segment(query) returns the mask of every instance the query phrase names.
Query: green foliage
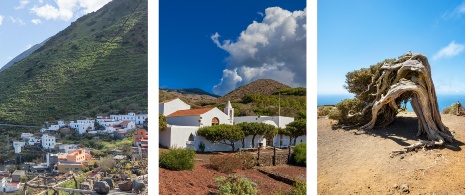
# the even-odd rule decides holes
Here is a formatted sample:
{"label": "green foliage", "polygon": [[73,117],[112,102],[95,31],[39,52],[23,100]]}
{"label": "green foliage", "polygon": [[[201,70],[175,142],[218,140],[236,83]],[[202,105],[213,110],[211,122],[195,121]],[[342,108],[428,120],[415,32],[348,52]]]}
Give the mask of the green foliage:
{"label": "green foliage", "polygon": [[306,96],[306,88],[302,87],[298,87],[296,88],[287,88],[281,89],[277,92],[274,92],[273,95],[280,95],[278,94],[285,95],[302,96]]}
{"label": "green foliage", "polygon": [[160,167],[161,167],[172,170],[191,170],[194,168],[195,158],[195,152],[194,150],[179,148],[171,148],[167,151],[163,152],[159,154],[159,161]]}
{"label": "green foliage", "polygon": [[306,195],[306,183],[301,181],[297,180],[292,187],[292,189],[291,190],[287,192],[280,189],[272,194],[275,195]]}
{"label": "green foliage", "polygon": [[[452,104],[448,107],[447,107],[442,110],[442,114],[455,114],[453,115],[457,114],[457,109],[459,105],[458,103],[454,103]],[[464,108],[462,104],[460,106],[460,110],[464,110]]]}
{"label": "green foliage", "polygon": [[282,95],[282,93],[280,97],[277,95],[273,95],[269,96],[260,94],[247,94],[242,98],[240,102],[241,104],[239,109],[239,116],[252,115],[261,115],[270,116],[277,115],[293,117],[297,117],[299,112],[302,112],[306,110],[306,96]]}
{"label": "green foliage", "polygon": [[221,143],[226,145],[230,145],[232,147],[232,151],[235,151],[235,142],[240,140],[244,138],[245,137],[244,133],[239,126],[235,125],[220,124],[220,125],[209,126],[200,128],[197,132],[197,135],[201,136],[210,141],[214,143]]}
{"label": "green foliage", "polygon": [[[135,9],[139,1],[112,1],[100,10],[86,15],[74,22],[68,27],[51,38],[43,46],[27,57],[0,73],[0,91],[0,123],[41,125],[45,121],[67,120],[83,117],[93,117],[97,114],[111,114],[123,111],[146,112],[148,103],[147,92],[148,71],[147,44],[148,37],[147,26],[147,1],[144,1]],[[133,103],[139,104],[139,108],[131,110],[129,105]],[[143,43],[143,47],[138,47],[137,42]]]}
{"label": "green foliage", "polygon": [[162,131],[166,129],[167,127],[166,117],[164,115],[160,114],[159,115],[159,130]]}
{"label": "green foliage", "polygon": [[198,149],[199,147],[200,152],[202,152],[202,154],[205,150],[205,144],[201,141],[199,144]]}
{"label": "green foliage", "polygon": [[306,143],[304,142],[300,142],[302,143],[297,144],[294,148],[292,156],[293,162],[298,165],[302,166],[306,166]]}
{"label": "green foliage", "polygon": [[241,194],[254,195],[258,193],[257,185],[253,182],[248,179],[243,177],[241,178],[235,175],[229,175],[227,178],[223,176],[216,178],[215,181],[218,184],[220,192],[221,195],[234,195]]}
{"label": "green foliage", "polygon": [[353,117],[349,117],[349,114],[354,116],[354,114],[362,111],[366,105],[366,103],[356,98],[352,98],[354,99],[346,99],[336,104],[336,110],[331,110],[328,115],[330,119],[338,120],[340,122],[338,123],[349,124],[357,124],[361,122],[363,123],[364,119],[363,116]]}
{"label": "green foliage", "polygon": [[296,143],[296,138],[300,136],[306,135],[306,120],[304,119],[298,119],[300,120],[296,120],[288,124],[283,132],[283,134],[287,135],[294,139],[294,146]]}
{"label": "green foliage", "polygon": [[318,113],[318,116],[327,116],[336,108],[333,106],[319,106],[317,109]]}
{"label": "green foliage", "polygon": [[236,124],[238,125],[243,132],[244,134],[244,136],[252,135],[252,147],[254,148],[256,147],[254,141],[255,137],[258,135],[263,135],[268,138],[274,137],[277,133],[277,129],[272,125],[267,124],[263,123],[253,122],[249,123],[245,122],[243,123]]}

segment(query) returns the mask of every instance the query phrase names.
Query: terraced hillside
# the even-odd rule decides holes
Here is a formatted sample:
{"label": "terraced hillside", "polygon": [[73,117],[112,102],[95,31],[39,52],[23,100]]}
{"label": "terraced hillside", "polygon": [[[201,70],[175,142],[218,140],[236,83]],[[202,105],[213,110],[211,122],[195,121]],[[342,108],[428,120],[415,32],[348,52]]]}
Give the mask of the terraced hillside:
{"label": "terraced hillside", "polygon": [[54,36],[43,46],[27,57],[0,73],[0,123],[23,124],[41,124],[45,121],[54,121],[58,119],[73,119],[83,117],[93,117],[97,114],[104,113],[124,113],[130,111],[140,112],[147,111],[147,81],[148,75],[147,46],[147,0],[113,0],[96,12],[90,13],[80,18],[65,29]]}

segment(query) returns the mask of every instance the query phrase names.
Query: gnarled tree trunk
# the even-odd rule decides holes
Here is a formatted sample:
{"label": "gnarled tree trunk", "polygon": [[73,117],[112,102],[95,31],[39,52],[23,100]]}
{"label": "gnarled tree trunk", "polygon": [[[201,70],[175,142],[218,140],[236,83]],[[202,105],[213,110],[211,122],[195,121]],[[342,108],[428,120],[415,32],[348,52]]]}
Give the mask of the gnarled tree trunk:
{"label": "gnarled tree trunk", "polygon": [[427,59],[423,54],[411,54],[410,52],[392,63],[382,65],[380,70],[383,73],[373,76],[372,81],[366,92],[373,91],[371,88],[376,86],[376,94],[369,94],[377,97],[374,101],[365,107],[362,114],[369,117],[371,112],[371,120],[360,128],[369,129],[373,128],[375,124],[385,126],[391,123],[398,112],[398,106],[399,102],[405,102],[410,101],[412,107],[418,118],[418,131],[417,136],[426,134],[430,142],[421,142],[425,144],[414,146],[417,147],[424,145],[441,145],[445,142],[453,142],[453,137],[449,130],[442,122],[439,110],[434,86],[431,75],[431,69]]}

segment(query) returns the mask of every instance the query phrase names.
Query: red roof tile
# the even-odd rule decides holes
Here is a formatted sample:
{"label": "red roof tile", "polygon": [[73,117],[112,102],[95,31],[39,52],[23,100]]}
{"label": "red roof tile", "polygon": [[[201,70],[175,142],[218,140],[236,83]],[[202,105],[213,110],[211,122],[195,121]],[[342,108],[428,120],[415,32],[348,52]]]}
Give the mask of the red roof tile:
{"label": "red roof tile", "polygon": [[179,110],[167,116],[167,117],[182,116],[197,116],[205,113],[215,108],[198,108],[200,109],[183,110]]}
{"label": "red roof tile", "polygon": [[127,124],[131,121],[124,121],[119,124],[121,125],[129,125]]}

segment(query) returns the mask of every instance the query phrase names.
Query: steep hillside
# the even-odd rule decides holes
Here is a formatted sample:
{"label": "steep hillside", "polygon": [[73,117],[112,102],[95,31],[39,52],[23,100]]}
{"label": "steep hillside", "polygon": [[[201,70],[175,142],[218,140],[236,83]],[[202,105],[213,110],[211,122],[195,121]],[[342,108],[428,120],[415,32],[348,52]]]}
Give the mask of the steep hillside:
{"label": "steep hillside", "polygon": [[222,102],[230,100],[233,101],[237,101],[239,100],[243,97],[248,94],[254,94],[271,95],[279,89],[288,88],[290,87],[271,79],[260,79],[258,80],[257,80],[242,86],[234,90],[222,97],[218,98],[218,102]]}
{"label": "steep hillside", "polygon": [[174,99],[172,98],[178,97],[184,101],[190,102],[194,105],[198,104],[202,104],[214,102],[217,98],[217,97],[201,89],[197,88],[186,88],[184,89],[160,89],[159,92],[159,101],[162,102],[169,99]]}
{"label": "steep hillside", "polygon": [[49,39],[46,39],[46,40],[40,43],[35,45],[23,52],[19,55],[14,58],[6,64],[0,69],[0,73],[1,72],[10,67],[15,63],[18,62],[23,59],[27,57],[35,51],[44,45]]}
{"label": "steep hillside", "polygon": [[45,121],[54,121],[58,119],[73,119],[81,117],[93,117],[97,114],[104,113],[123,113],[129,111],[141,112],[147,110],[147,82],[148,78],[147,45],[147,0],[138,1],[130,0],[113,0],[96,12],[90,13],[80,18],[68,27],[51,38],[40,48],[26,58],[0,73],[0,117],[0,123],[25,124],[41,124]]}

